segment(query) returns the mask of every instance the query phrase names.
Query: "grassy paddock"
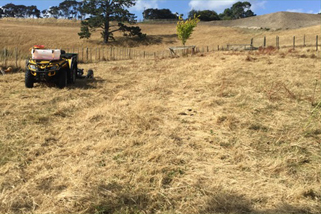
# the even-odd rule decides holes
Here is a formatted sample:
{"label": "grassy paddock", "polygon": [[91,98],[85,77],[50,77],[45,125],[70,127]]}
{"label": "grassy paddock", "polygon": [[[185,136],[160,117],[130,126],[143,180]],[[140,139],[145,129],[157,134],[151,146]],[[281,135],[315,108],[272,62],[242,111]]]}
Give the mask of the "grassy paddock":
{"label": "grassy paddock", "polygon": [[24,73],[16,73],[0,77],[1,100],[0,105],[1,122],[0,127],[0,213],[157,213],[320,213],[320,185],[321,93],[320,52],[266,49],[252,52],[218,52],[182,58],[109,62],[81,65],[84,69],[94,68],[95,80],[80,80],[74,85],[62,90],[53,87],[37,84],[32,90],[24,88]]}
{"label": "grassy paddock", "polygon": [[[100,29],[93,33],[91,39],[79,39],[80,26],[78,22],[67,20],[45,19],[33,20],[35,19],[0,19],[0,38],[0,47],[12,49],[17,47],[25,53],[36,44],[44,45],[49,48],[87,48],[99,48],[120,47],[134,48],[140,50],[152,52],[168,50],[168,47],[177,46],[181,46],[180,42],[177,38],[176,27],[176,23],[162,24],[151,24],[139,23],[143,33],[148,35],[146,40],[141,41],[136,38],[124,39],[120,33],[115,33],[116,41],[106,45],[102,43],[101,34]],[[306,45],[315,45],[316,35],[320,34],[321,25],[311,27],[281,31],[251,30],[247,29],[213,26],[206,23],[200,23],[193,33],[192,37],[187,41],[186,45],[206,46],[213,47],[222,46],[226,47],[227,44],[250,44],[251,38],[254,39],[254,45],[258,47],[263,45],[263,37],[267,36],[267,46],[276,45],[276,36],[280,36],[280,46],[291,46],[293,43],[293,36],[296,36],[296,45],[302,45],[305,34]],[[319,44],[321,44],[321,38],[319,37]]]}

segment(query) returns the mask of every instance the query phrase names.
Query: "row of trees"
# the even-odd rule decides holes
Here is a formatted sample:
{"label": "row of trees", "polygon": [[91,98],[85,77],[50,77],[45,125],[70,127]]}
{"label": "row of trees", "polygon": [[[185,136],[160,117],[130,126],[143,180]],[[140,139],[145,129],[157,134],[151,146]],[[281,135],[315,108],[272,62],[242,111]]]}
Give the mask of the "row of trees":
{"label": "row of trees", "polygon": [[[189,16],[187,17],[193,19],[196,15],[202,21],[224,20],[230,20],[244,18],[248,17],[255,16],[255,15],[251,9],[250,11],[251,5],[250,3],[245,1],[246,2],[238,2],[232,5],[232,7],[230,8],[225,9],[223,13],[219,14],[212,10],[191,10],[188,15]],[[148,20],[159,19],[177,19],[178,17],[178,13],[174,14],[168,9],[148,9],[144,10],[143,15],[144,19],[150,19]],[[182,17],[182,15],[179,16]]]}
{"label": "row of trees", "polygon": [[30,6],[20,5],[15,5],[11,3],[9,3],[2,7],[0,7],[0,18],[4,17],[8,17],[25,18],[31,17],[36,18],[34,17],[40,18],[41,12],[37,8],[35,5]]}
{"label": "row of trees", "polygon": [[79,2],[76,0],[65,0],[58,5],[60,6],[53,6],[48,9],[43,10],[41,11],[34,5],[30,6],[20,5],[16,5],[12,3],[7,4],[1,7],[0,8],[0,18],[4,17],[21,18],[51,18],[49,17],[58,18],[70,19],[74,18],[79,19],[83,19],[85,15],[85,14],[82,9],[83,2]]}
{"label": "row of trees", "polygon": [[[34,5],[30,6],[20,5],[16,5],[11,3],[7,4],[0,8],[0,17],[31,18],[41,18],[39,17],[47,18],[54,17],[52,18],[77,19],[81,19],[81,20],[85,18],[86,13],[83,9],[83,5],[84,5],[86,1],[69,0],[65,0],[57,6],[53,6],[47,9],[41,11]],[[200,11],[195,10],[191,10],[188,15],[188,18],[193,18],[195,14],[201,21],[228,20],[243,18],[252,16],[256,15],[250,10],[251,4],[245,1],[246,2],[237,2],[230,8],[225,9],[223,13],[219,14],[212,10],[204,10]],[[143,15],[144,19],[152,20],[155,19],[178,19],[178,13],[173,13],[168,9],[154,9],[151,8],[144,10]],[[180,16],[182,17],[182,13]]]}

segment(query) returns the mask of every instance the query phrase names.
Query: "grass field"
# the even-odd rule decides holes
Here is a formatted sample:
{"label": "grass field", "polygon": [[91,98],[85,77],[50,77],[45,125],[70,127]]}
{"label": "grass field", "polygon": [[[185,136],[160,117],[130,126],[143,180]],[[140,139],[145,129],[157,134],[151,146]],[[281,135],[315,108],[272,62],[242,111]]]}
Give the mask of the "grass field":
{"label": "grass field", "polygon": [[[198,54],[192,57],[146,60],[113,61],[79,65],[85,69],[93,68],[95,79],[82,79],[62,90],[43,84],[36,84],[34,89],[25,89],[24,84],[24,72],[19,72],[0,76],[1,99],[0,104],[0,213],[236,213],[320,213],[321,205],[320,171],[321,117],[321,54],[309,48],[295,50],[289,49],[278,50],[270,49],[248,52],[219,52]],[[165,39],[156,47],[161,48],[168,37],[161,35],[159,28],[150,26],[150,32]],[[225,34],[240,31],[235,29],[213,27],[212,31],[226,30]],[[250,39],[256,32],[243,32]],[[279,35],[287,35],[288,31],[281,31]],[[197,43],[197,38],[193,37],[192,44]],[[304,33],[304,28],[296,31]],[[201,45],[207,42],[199,40]]]}

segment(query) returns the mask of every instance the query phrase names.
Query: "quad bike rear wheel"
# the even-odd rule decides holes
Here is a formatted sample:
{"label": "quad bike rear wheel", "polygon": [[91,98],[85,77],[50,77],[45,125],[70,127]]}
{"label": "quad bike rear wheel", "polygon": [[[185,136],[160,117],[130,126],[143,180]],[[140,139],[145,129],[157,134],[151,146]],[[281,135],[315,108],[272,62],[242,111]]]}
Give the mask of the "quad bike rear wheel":
{"label": "quad bike rear wheel", "polygon": [[67,82],[71,84],[75,83],[77,74],[77,67],[75,63],[74,63],[72,67],[72,70],[68,70],[68,74],[67,76],[68,80]]}

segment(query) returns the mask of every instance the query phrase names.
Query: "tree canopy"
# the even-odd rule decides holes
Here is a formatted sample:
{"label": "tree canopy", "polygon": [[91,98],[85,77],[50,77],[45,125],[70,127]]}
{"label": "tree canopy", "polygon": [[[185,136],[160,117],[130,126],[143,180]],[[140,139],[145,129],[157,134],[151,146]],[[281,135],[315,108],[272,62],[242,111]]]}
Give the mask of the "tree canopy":
{"label": "tree canopy", "polygon": [[189,13],[188,18],[193,18],[195,16],[200,17],[198,18],[202,21],[209,21],[218,20],[220,19],[218,15],[215,11],[211,10],[205,10],[199,11],[201,10],[195,11],[197,10],[191,10]]}
{"label": "tree canopy", "polygon": [[42,11],[43,17],[46,18],[50,18],[50,17],[54,18],[75,19],[83,19],[84,15],[81,10],[82,4],[82,2],[78,2],[77,0],[65,0],[58,5],[60,6],[52,6],[49,8]]}
{"label": "tree canopy", "polygon": [[66,0],[62,2],[61,2],[58,7],[60,9],[61,13],[62,16],[69,19],[73,18],[77,18],[79,13],[80,13],[80,9],[82,4],[81,2],[77,2],[76,0]]}
{"label": "tree canopy", "polygon": [[188,16],[189,18],[193,18],[195,14],[196,15],[200,17],[198,18],[202,21],[224,20],[230,20],[244,18],[254,16],[256,16],[252,10],[251,11],[251,6],[250,2],[245,1],[243,2],[240,1],[233,4],[231,8],[226,8],[223,13],[222,13],[218,15],[215,11],[211,10],[192,10],[190,11]]}
{"label": "tree canopy", "polygon": [[178,18],[176,14],[174,14],[168,9],[156,9],[151,8],[144,10],[143,14],[143,18],[146,19],[151,19],[149,20],[158,19],[176,19]]}
{"label": "tree canopy", "polygon": [[146,35],[141,33],[141,29],[138,27],[125,25],[125,23],[134,24],[136,23],[136,19],[135,15],[129,12],[128,8],[129,8],[135,5],[135,0],[84,0],[82,6],[81,10],[86,14],[90,16],[89,18],[81,22],[81,32],[77,34],[79,34],[80,38],[90,38],[91,32],[98,28],[102,28],[102,36],[104,43],[108,43],[109,39],[114,39],[113,33],[117,31],[122,31],[125,36],[136,36],[143,37]]}
{"label": "tree canopy", "polygon": [[0,8],[0,18],[3,17],[7,17],[22,18],[35,17],[39,18],[41,13],[40,12],[35,5],[28,6],[22,5],[16,5],[12,3],[10,3],[5,5]]}
{"label": "tree canopy", "polygon": [[254,16],[256,16],[252,10],[250,10],[251,6],[250,2],[244,1],[246,2],[241,2],[239,1],[232,5],[232,7],[230,8],[225,9],[223,13],[219,15],[221,20],[230,20],[244,18]]}

